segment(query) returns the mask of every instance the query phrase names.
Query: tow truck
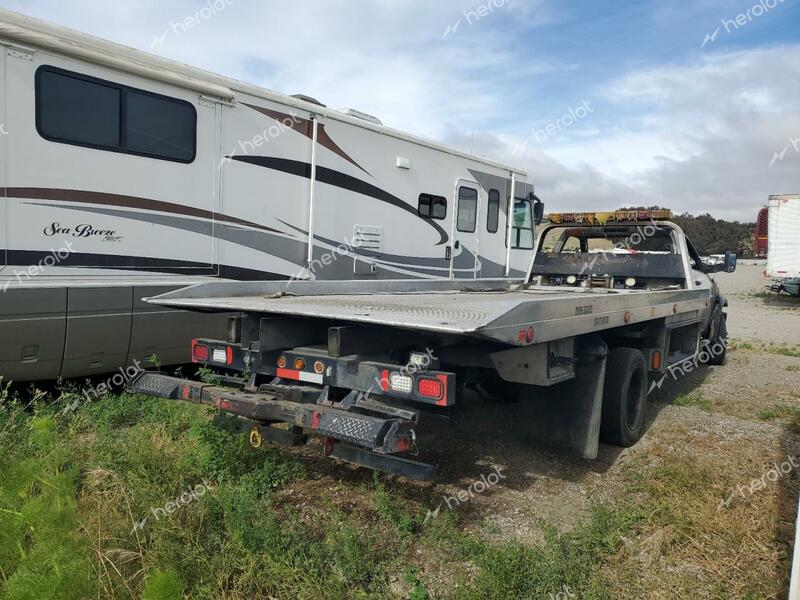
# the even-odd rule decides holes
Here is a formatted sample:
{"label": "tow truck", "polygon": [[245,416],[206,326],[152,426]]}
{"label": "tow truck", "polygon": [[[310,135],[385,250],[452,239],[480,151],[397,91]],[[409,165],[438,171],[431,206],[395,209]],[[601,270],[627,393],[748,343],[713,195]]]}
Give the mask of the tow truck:
{"label": "tow truck", "polygon": [[736,269],[736,254],[728,253],[722,266],[707,266],[668,211],[627,211],[551,214],[545,220],[540,209],[537,216],[538,236],[528,271],[524,279],[337,281],[205,283],[146,299],[148,303],[180,309],[232,313],[227,340],[197,339],[192,342],[193,363],[229,373],[218,381],[204,382],[147,371],[132,379],[128,387],[134,393],[209,405],[238,417],[253,446],[268,442],[293,446],[307,443],[310,435],[323,436],[325,456],[414,479],[434,479],[437,466],[416,460],[423,441],[416,434],[420,420],[429,414],[456,411],[467,388],[486,399],[525,402],[530,416],[523,425],[535,439],[565,448],[589,460],[597,457],[600,440],[627,448],[643,436],[648,381],[663,378],[669,368],[694,359],[713,345],[719,350],[705,353],[705,362],[721,364],[725,361],[726,301],[711,273]]}

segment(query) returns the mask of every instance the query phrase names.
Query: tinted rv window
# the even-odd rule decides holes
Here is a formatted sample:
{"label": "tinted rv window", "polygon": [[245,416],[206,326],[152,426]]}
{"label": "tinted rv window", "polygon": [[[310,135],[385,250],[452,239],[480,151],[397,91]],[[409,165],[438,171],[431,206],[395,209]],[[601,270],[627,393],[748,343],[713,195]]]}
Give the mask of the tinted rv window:
{"label": "tinted rv window", "polygon": [[419,197],[418,212],[420,216],[427,218],[437,219],[441,220],[446,218],[447,210],[447,202],[445,198],[440,196],[436,196],[429,194],[421,194]]}
{"label": "tinted rv window", "polygon": [[120,144],[120,117],[121,91],[113,87],[49,71],[41,71],[38,75],[37,111],[39,132],[45,137],[52,140],[85,145],[117,148]]}
{"label": "tinted rv window", "polygon": [[498,190],[493,189],[489,191],[488,200],[487,225],[487,231],[490,233],[497,233],[499,226],[500,194]]}
{"label": "tinted rv window", "polygon": [[126,110],[125,119],[126,147],[129,151],[183,161],[192,161],[195,150],[195,110],[190,104],[172,99],[130,90],[126,95]]}
{"label": "tinted rv window", "polygon": [[41,136],[48,140],[104,150],[188,163],[194,161],[196,142],[196,111],[191,103],[44,65],[36,71],[36,126]]}

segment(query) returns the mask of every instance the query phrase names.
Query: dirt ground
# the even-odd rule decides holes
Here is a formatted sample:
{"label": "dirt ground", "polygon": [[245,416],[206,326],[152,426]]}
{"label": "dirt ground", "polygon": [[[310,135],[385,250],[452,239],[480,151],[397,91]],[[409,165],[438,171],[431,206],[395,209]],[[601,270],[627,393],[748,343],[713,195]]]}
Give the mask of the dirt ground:
{"label": "dirt ground", "polygon": [[[665,385],[650,396],[647,434],[640,443],[628,450],[601,444],[598,460],[582,460],[557,450],[533,446],[509,433],[519,427],[520,406],[488,404],[471,395],[449,418],[434,419],[419,435],[424,452],[440,457],[441,478],[435,483],[416,483],[399,480],[394,489],[428,510],[456,510],[468,529],[487,540],[539,543],[544,522],[565,533],[587,519],[594,505],[621,501],[630,493],[631,471],[647,475],[669,464],[685,465],[686,470],[705,473],[703,486],[695,491],[705,506],[697,506],[689,542],[669,546],[670,527],[654,527],[650,535],[629,541],[634,562],[649,556],[634,579],[643,586],[639,591],[621,587],[612,597],[655,597],[782,597],[782,591],[769,595],[726,592],[720,595],[711,589],[721,580],[730,591],[752,577],[774,578],[775,589],[783,589],[788,576],[799,485],[796,471],[754,494],[734,494],[741,486],[763,477],[768,469],[800,454],[800,439],[791,420],[800,413],[800,351],[800,303],[763,295],[764,280],[760,267],[742,266],[736,273],[718,275],[719,284],[730,300],[728,333],[734,342],[726,366],[701,368]],[[337,486],[336,480],[365,481],[371,476],[358,469],[325,461],[308,461],[315,474],[291,493],[302,496],[324,491],[334,502],[356,502],[348,487]],[[433,565],[422,576],[434,590],[447,577]],[[674,504],[677,512],[693,507],[691,497]],[[712,541],[729,534],[735,539],[718,548]],[[320,449],[313,444],[298,452],[316,454]],[[460,491],[465,501],[455,501]]]}
{"label": "dirt ground", "polygon": [[784,296],[779,297],[767,293],[765,288],[770,282],[763,273],[764,267],[756,266],[740,265],[734,274],[721,273],[715,276],[723,292],[728,298],[730,304],[728,310],[729,336],[734,339],[753,340],[768,343],[796,345],[800,343],[800,301]]}

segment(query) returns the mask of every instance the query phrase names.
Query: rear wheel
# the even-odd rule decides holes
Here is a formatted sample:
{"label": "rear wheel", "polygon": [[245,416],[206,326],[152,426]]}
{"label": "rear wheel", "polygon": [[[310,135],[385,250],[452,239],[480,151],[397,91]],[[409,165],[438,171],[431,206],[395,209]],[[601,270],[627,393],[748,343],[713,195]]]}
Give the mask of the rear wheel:
{"label": "rear wheel", "polygon": [[634,445],[641,437],[643,433],[646,403],[647,371],[645,360],[641,350],[629,348],[614,348],[609,351],[606,365],[601,424],[601,437],[606,443],[626,447]]}
{"label": "rear wheel", "polygon": [[720,366],[724,365],[726,361],[727,327],[727,315],[720,309],[713,319],[711,325],[711,329],[707,347],[705,350],[708,357],[705,363],[711,365]]}

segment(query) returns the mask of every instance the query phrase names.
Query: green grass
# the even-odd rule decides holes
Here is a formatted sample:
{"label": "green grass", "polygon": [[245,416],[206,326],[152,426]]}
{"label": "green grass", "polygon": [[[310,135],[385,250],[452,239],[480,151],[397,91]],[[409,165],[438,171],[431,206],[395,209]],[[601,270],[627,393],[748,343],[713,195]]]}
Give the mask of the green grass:
{"label": "green grass", "polygon": [[[396,596],[417,600],[443,597],[455,600],[565,597],[595,600],[619,597],[612,591],[635,584],[637,571],[625,565],[626,545],[647,527],[671,527],[680,544],[699,528],[696,517],[682,513],[677,499],[702,496],[710,482],[706,473],[683,464],[660,463],[655,469],[629,468],[630,492],[623,501],[592,507],[589,516],[563,534],[545,522],[532,521],[544,541],[528,545],[513,538],[489,543],[466,522],[463,510],[443,510],[427,524],[423,518],[438,498],[422,501],[405,498],[403,485],[381,474],[364,483],[340,481],[298,501],[292,490],[314,483],[296,455],[273,448],[251,449],[232,422],[201,406],[127,395],[110,395],[63,412],[63,404],[37,395],[27,408],[4,389],[0,391],[0,599],[77,598],[142,598],[150,600],[237,598],[384,598]],[[201,482],[209,482],[211,490],[171,512],[153,513]],[[679,405],[705,406],[708,401],[697,395],[676,400]],[[351,501],[335,502],[343,494]]]}
{"label": "green grass", "polygon": [[766,350],[773,354],[791,357],[800,358],[800,346],[789,347],[782,346],[778,347],[771,347]]}
{"label": "green grass", "polygon": [[91,550],[88,543],[79,535],[76,504],[78,470],[59,443],[54,420],[49,416],[23,417],[19,406],[12,406],[0,417],[0,428],[10,444],[4,447],[0,461],[0,567],[3,598],[13,599],[56,598],[84,598],[91,590]]}
{"label": "green grass", "polygon": [[[385,561],[392,555],[388,550],[395,542],[363,528],[349,516],[332,511],[310,525],[288,510],[281,515],[272,503],[274,491],[305,475],[298,461],[275,449],[250,450],[244,437],[210,422],[210,412],[199,407],[133,396],[107,396],[100,401],[82,404],[62,419],[56,405],[39,405],[30,414],[13,401],[4,402],[0,419],[0,524],[0,598],[82,598],[92,596],[166,598],[181,597],[181,589],[194,598],[216,598],[231,592],[250,597],[320,597],[383,596],[387,584]],[[169,514],[157,517],[152,512],[204,480],[212,480],[213,490]],[[403,528],[404,519],[397,513],[397,524]],[[133,526],[147,517],[142,529]]]}
{"label": "green grass", "polygon": [[781,405],[760,410],[758,414],[759,419],[766,421],[783,420],[786,422],[786,428],[795,433],[800,433],[800,407]]}
{"label": "green grass", "polygon": [[479,545],[473,559],[479,570],[476,578],[468,583],[464,581],[453,598],[475,600],[486,598],[548,598],[567,590],[576,597],[591,600],[611,598],[603,568],[621,547],[624,538],[642,519],[643,514],[630,507],[606,507],[598,506],[592,512],[589,522],[568,533],[559,534],[553,528],[543,524],[545,540],[541,546],[529,546],[514,542],[498,545]]}
{"label": "green grass", "polygon": [[164,571],[157,570],[148,576],[142,594],[142,600],[180,600],[183,596],[183,586],[177,573],[174,570]]}
{"label": "green grass", "polygon": [[705,398],[701,392],[696,392],[689,395],[683,394],[679,394],[674,398],[672,403],[677,406],[691,406],[699,408],[706,411],[711,411],[712,407],[712,403],[710,399]]}
{"label": "green grass", "polygon": [[374,497],[374,506],[378,515],[392,526],[398,534],[405,536],[417,532],[422,523],[418,516],[413,515],[400,501],[387,491],[378,474],[376,472],[373,477]]}
{"label": "green grass", "polygon": [[[313,516],[288,503],[276,503],[275,492],[306,477],[298,460],[277,449],[252,450],[228,422],[202,407],[128,395],[108,395],[97,401],[79,403],[63,414],[63,402],[49,403],[42,397],[27,411],[14,399],[4,395],[0,412],[0,599],[109,597],[166,600],[185,597],[387,598],[391,580],[399,580],[408,598],[423,600],[431,597],[419,573],[426,565],[415,558],[414,548],[423,548],[453,567],[451,598],[537,597],[560,593],[565,585],[586,598],[604,598],[601,565],[604,558],[614,553],[632,522],[624,512],[597,507],[588,526],[562,536],[543,524],[545,543],[537,548],[516,543],[488,544],[465,532],[455,512],[442,513],[431,523],[423,524],[425,511],[387,488],[384,477],[376,475],[370,485],[357,485],[351,490],[367,499],[366,513],[346,513],[319,497]],[[210,481],[212,490],[170,513],[153,513],[202,481]],[[473,563],[477,573],[471,578],[458,567]]]}
{"label": "green grass", "polygon": [[796,358],[800,357],[800,345],[789,346],[787,345],[777,345],[771,341],[770,343],[733,341],[730,345],[738,350],[753,350],[765,352],[771,354]]}

